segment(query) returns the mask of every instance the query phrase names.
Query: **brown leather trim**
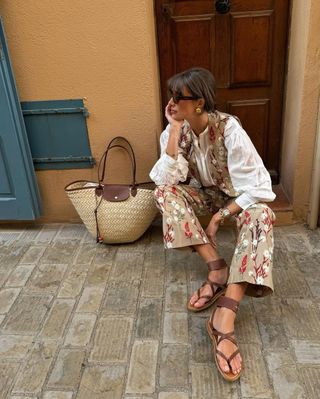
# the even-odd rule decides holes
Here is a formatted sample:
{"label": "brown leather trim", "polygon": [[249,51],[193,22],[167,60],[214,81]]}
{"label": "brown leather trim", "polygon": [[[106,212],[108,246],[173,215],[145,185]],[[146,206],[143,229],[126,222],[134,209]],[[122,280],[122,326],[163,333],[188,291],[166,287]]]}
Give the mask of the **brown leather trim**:
{"label": "brown leather trim", "polygon": [[128,199],[130,195],[130,186],[122,185],[104,185],[102,186],[96,188],[96,193],[97,197],[102,195],[104,199],[111,202],[115,202],[124,201]]}

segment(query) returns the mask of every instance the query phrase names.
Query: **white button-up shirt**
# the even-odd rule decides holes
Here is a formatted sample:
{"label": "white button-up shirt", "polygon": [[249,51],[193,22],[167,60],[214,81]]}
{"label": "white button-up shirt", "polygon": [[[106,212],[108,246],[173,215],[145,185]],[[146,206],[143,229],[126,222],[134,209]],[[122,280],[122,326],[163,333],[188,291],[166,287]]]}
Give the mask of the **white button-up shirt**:
{"label": "white button-up shirt", "polygon": [[[271,178],[253,144],[246,132],[235,118],[230,116],[226,124],[224,134],[224,144],[227,150],[227,164],[232,184],[234,188],[240,195],[234,200],[242,209],[246,209],[251,205],[257,202],[270,202],[274,200],[275,196],[272,190]],[[151,179],[158,185],[174,185],[186,181],[188,173],[188,161],[183,155],[183,150],[179,148],[179,153],[176,160],[168,155],[166,151],[169,135],[169,124],[166,129],[162,132],[160,139],[161,151],[161,156],[152,169],[150,173]],[[190,184],[199,187],[203,186],[208,187],[215,185],[211,171],[212,165],[209,161],[208,154],[213,147],[208,134],[209,129],[208,127],[197,137],[192,131],[194,156],[201,181],[199,182],[192,179]]]}

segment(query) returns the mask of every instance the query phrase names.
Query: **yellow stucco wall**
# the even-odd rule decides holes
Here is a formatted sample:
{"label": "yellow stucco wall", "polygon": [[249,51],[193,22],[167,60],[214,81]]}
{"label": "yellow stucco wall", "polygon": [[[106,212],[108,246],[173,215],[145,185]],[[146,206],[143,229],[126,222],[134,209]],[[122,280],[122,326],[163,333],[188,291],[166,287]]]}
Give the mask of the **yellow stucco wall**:
{"label": "yellow stucco wall", "polygon": [[[152,0],[97,0],[93,1],[51,0],[32,1],[18,0],[2,0],[0,4],[0,14],[3,19],[14,72],[21,101],[86,98],[86,105],[90,113],[87,123],[92,154],[98,160],[107,142],[116,135],[123,135],[129,138],[135,148],[138,162],[138,181],[148,181],[148,174],[157,156],[157,142],[161,127],[160,117],[159,84],[157,61],[155,31]],[[96,179],[96,169],[86,169],[51,171],[38,171],[37,176],[44,207],[44,214],[40,221],[76,221],[78,217],[64,193],[64,186],[71,181],[81,179]],[[121,170],[121,164],[113,157],[110,173],[114,181],[125,181],[129,174]]]}
{"label": "yellow stucco wall", "polygon": [[[305,7],[302,1],[297,1],[293,3],[291,18],[291,25],[289,37],[288,71],[287,76],[287,86],[284,116],[284,130],[282,146],[282,169],[281,171],[282,183],[286,192],[290,198],[293,198],[293,187],[295,170],[293,166],[296,162],[299,133],[300,128],[299,123],[301,113],[302,103],[301,104],[303,90],[305,61],[308,32],[308,23],[310,11],[310,7]],[[299,47],[299,51],[295,50]]]}
{"label": "yellow stucco wall", "polygon": [[[76,98],[85,98],[90,115],[87,121],[91,147],[94,158],[99,159],[105,145],[113,136],[120,134],[130,138],[136,150],[138,162],[138,181],[148,180],[148,173],[157,157],[157,141],[161,129],[156,37],[152,0],[97,0],[93,1],[49,0],[34,1],[16,0],[1,0],[0,5],[0,14],[3,18],[19,93],[21,101]],[[316,131],[317,105],[320,89],[320,38],[318,31],[320,16],[320,2],[316,0],[292,0],[292,14],[289,41],[288,72],[286,86],[282,155],[281,182],[292,201],[295,215],[299,220],[305,220],[308,212],[314,142]],[[79,220],[63,191],[64,186],[72,180],[83,179],[96,179],[96,169],[86,169],[36,172],[44,207],[44,214],[40,221],[75,221]],[[128,179],[128,174],[121,170],[120,163],[113,157],[110,173],[115,181]]]}
{"label": "yellow stucco wall", "polygon": [[297,220],[306,220],[309,208],[311,179],[316,132],[319,96],[320,90],[320,37],[319,32],[320,10],[320,2],[316,0],[292,0],[292,13],[290,34],[286,100],[285,105],[283,140],[282,151],[282,160],[281,181],[293,204],[294,213]]}

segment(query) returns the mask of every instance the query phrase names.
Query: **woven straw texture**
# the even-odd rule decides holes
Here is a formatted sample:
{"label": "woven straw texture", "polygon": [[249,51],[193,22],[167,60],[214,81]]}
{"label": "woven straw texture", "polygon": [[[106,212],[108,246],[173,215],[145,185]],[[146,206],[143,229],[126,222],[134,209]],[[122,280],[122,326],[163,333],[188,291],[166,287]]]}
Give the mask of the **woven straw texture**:
{"label": "woven straw texture", "polygon": [[96,238],[96,224],[94,210],[101,200],[97,214],[99,229],[103,242],[110,244],[132,242],[138,239],[146,230],[149,227],[157,212],[153,195],[153,190],[151,185],[139,185],[136,196],[134,197],[130,196],[127,200],[119,202],[110,202],[95,195],[95,188],[99,184],[85,181],[79,181],[69,184],[65,189],[66,193],[71,201],[86,227],[91,234]]}

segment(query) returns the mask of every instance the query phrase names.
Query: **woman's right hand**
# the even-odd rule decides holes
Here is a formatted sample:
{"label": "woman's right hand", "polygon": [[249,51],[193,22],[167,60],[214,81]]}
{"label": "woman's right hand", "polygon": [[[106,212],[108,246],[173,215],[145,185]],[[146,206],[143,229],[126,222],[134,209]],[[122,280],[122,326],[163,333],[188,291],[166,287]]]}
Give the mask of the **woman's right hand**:
{"label": "woman's right hand", "polygon": [[165,116],[171,126],[180,129],[182,127],[184,120],[179,120],[175,119],[172,115],[172,107],[171,100],[170,100],[165,109]]}
{"label": "woman's right hand", "polygon": [[210,242],[215,249],[216,247],[216,235],[218,230],[220,226],[220,217],[219,213],[216,213],[212,218],[210,222],[205,230],[205,232]]}

